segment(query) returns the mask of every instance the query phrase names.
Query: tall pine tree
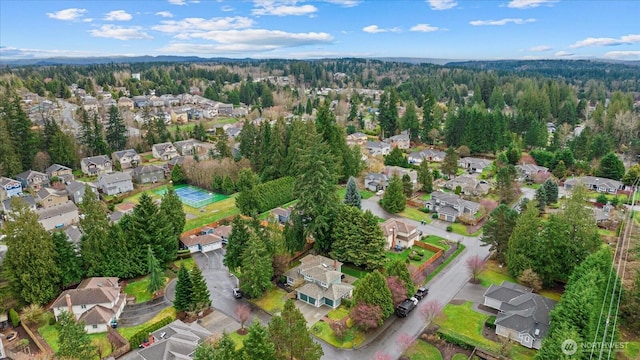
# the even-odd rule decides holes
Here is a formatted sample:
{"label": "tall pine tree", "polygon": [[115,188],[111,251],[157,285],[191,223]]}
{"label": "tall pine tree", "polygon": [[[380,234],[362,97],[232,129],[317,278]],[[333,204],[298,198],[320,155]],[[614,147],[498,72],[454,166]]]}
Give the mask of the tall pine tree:
{"label": "tall pine tree", "polygon": [[112,152],[123,150],[125,149],[127,142],[127,130],[126,125],[120,115],[118,108],[116,106],[112,106],[109,110],[109,118],[106,131],[106,140],[110,150],[110,154]]}
{"label": "tall pine tree", "polygon": [[352,206],[359,208],[361,207],[361,196],[358,190],[356,182],[354,177],[349,177],[346,188],[346,191],[344,199],[344,204]]}

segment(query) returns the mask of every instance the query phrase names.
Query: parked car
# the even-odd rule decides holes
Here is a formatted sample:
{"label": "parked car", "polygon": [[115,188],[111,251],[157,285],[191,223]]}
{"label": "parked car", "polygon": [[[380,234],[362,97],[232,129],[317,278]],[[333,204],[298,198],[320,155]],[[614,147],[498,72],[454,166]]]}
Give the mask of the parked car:
{"label": "parked car", "polygon": [[418,298],[417,300],[414,296],[412,298],[404,300],[402,303],[397,306],[395,311],[397,316],[400,317],[406,317],[411,311],[415,309],[418,303]]}
{"label": "parked car", "polygon": [[419,287],[421,288],[418,288],[415,295],[413,296],[417,299],[420,300],[427,296],[428,292],[429,292],[429,288],[423,287]]}
{"label": "parked car", "polygon": [[242,298],[243,296],[243,295],[242,291],[238,288],[233,288],[233,294],[236,299]]}
{"label": "parked car", "polygon": [[384,194],[384,190],[380,190],[376,192],[377,197],[378,196],[382,196]]}

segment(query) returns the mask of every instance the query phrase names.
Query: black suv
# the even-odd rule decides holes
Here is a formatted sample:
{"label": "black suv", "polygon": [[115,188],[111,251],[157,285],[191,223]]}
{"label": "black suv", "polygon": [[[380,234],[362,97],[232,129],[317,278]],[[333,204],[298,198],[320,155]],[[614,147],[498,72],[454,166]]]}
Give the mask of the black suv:
{"label": "black suv", "polygon": [[418,288],[415,295],[413,296],[417,299],[420,300],[427,296],[429,289],[425,287],[421,287],[419,288]]}

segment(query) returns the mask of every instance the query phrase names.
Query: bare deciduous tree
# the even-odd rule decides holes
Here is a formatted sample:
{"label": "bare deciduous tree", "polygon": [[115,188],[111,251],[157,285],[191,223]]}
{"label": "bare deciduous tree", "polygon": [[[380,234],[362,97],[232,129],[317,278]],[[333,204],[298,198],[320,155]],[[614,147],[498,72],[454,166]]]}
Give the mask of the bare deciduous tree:
{"label": "bare deciduous tree", "polygon": [[482,272],[485,266],[485,261],[483,258],[478,255],[474,255],[467,259],[466,264],[467,268],[469,272],[472,277],[472,281],[473,283],[477,283],[477,277],[480,272]]}

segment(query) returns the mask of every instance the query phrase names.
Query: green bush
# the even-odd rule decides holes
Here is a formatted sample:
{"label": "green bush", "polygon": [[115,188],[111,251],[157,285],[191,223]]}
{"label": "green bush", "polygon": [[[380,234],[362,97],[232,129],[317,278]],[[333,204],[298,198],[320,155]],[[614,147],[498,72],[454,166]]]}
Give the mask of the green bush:
{"label": "green bush", "polygon": [[445,333],[438,331],[437,334],[439,338],[447,342],[460,347],[467,350],[472,350],[475,346],[466,342],[466,341],[455,336]]}
{"label": "green bush", "polygon": [[50,316],[48,320],[48,325],[52,326],[56,324],[56,320],[55,316]]}
{"label": "green bush", "polygon": [[433,219],[438,219],[438,214],[434,212],[431,216]]}
{"label": "green bush", "polygon": [[150,325],[140,330],[131,336],[129,340],[132,349],[138,348],[140,344],[141,344],[148,338],[149,334],[169,324],[174,321],[173,317],[167,316],[158,322]]}
{"label": "green bush", "polygon": [[10,309],[9,312],[9,317],[13,327],[17,327],[20,323],[20,319],[19,315],[17,311],[13,309]]}
{"label": "green bush", "polygon": [[352,300],[347,298],[343,298],[345,299],[342,299],[342,304],[348,309],[350,309],[352,306]]}
{"label": "green bush", "polygon": [[495,329],[496,327],[495,323],[496,317],[497,316],[490,316],[485,322],[485,326],[491,329]]}
{"label": "green bush", "polygon": [[453,227],[450,225],[446,227],[446,231],[448,232],[452,232],[453,231]]}

